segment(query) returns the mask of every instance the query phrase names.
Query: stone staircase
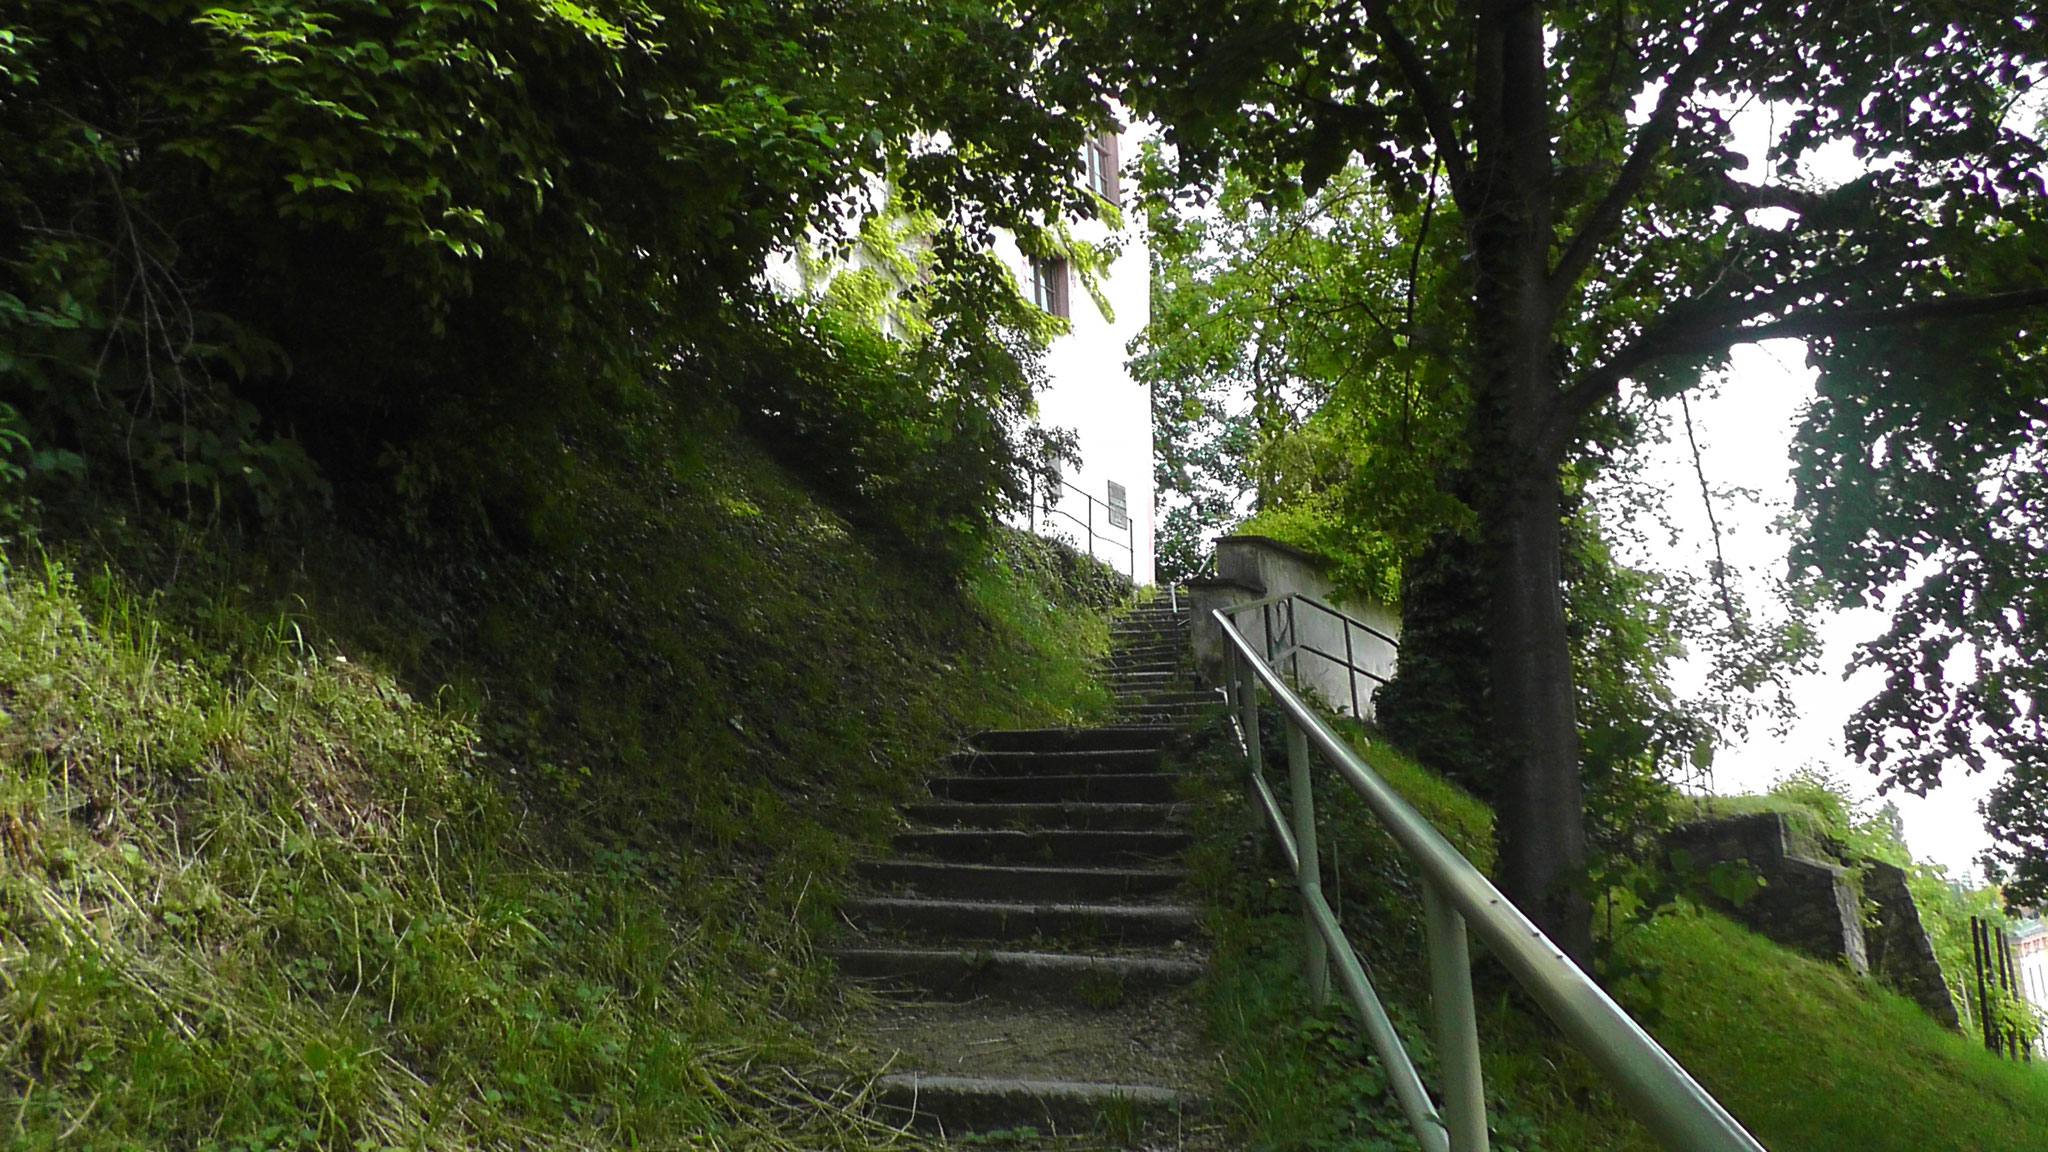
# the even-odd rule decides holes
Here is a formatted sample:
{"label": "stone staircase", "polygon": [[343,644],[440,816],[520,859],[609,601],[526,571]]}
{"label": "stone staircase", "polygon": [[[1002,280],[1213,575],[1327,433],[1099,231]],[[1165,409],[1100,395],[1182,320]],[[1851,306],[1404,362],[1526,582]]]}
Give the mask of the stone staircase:
{"label": "stone staircase", "polygon": [[878,1089],[887,1110],[948,1137],[1008,1132],[1013,1142],[1156,1149],[1209,1147],[1196,1118],[1205,1060],[1185,990],[1205,969],[1197,914],[1178,899],[1187,836],[1176,799],[1171,749],[1190,717],[1220,697],[1194,689],[1189,676],[1187,614],[1161,601],[1134,609],[1115,624],[1106,675],[1116,696],[1118,724],[1098,728],[995,731],[979,734],[929,785],[930,798],[906,806],[908,825],[894,837],[895,857],[859,862],[856,874],[867,890],[841,906],[857,938],[835,952],[839,970],[882,993],[875,1010],[854,1021],[849,1039],[889,1065]]}

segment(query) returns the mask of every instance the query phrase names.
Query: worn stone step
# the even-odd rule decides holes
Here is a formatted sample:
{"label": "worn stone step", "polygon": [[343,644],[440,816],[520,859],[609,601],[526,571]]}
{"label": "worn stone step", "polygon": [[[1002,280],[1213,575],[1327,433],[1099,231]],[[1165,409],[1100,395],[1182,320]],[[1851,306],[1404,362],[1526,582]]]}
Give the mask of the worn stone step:
{"label": "worn stone step", "polygon": [[949,762],[954,774],[1009,775],[1068,775],[1088,773],[1130,773],[1161,770],[1164,765],[1163,752],[1157,748],[1041,752],[1037,751],[995,751],[973,750],[951,754]]}
{"label": "worn stone step", "polygon": [[942,897],[1084,902],[1129,900],[1162,897],[1173,892],[1187,879],[1184,868],[1090,867],[1054,867],[1038,865],[999,865],[922,860],[874,859],[855,862],[855,876],[874,887]]}
{"label": "worn stone step", "polygon": [[1067,1081],[969,1077],[920,1073],[895,1073],[880,1078],[876,1084],[876,1101],[883,1113],[900,1122],[949,1137],[1033,1128],[1055,1137],[1087,1136],[1100,1132],[1127,1134],[1135,1127],[1168,1127],[1177,1116],[1195,1110],[1194,1099],[1171,1089],[1156,1086]]}
{"label": "worn stone step", "polygon": [[1108,656],[1112,659],[1129,659],[1178,655],[1188,650],[1190,645],[1186,637],[1175,637],[1168,639],[1160,639],[1134,643],[1113,643]]}
{"label": "worn stone step", "polygon": [[1223,698],[1217,691],[1208,689],[1174,687],[1153,689],[1143,687],[1127,690],[1120,687],[1114,692],[1117,700],[1124,703],[1168,705],[1180,704],[1203,705],[1221,702]]}
{"label": "worn stone step", "polygon": [[1150,996],[1177,990],[1199,978],[1205,968],[1199,961],[1163,956],[1094,956],[1066,953],[988,950],[885,948],[836,948],[830,953],[842,975],[873,982],[883,988],[922,993],[945,998],[967,999],[985,997],[1000,1001],[1042,1001],[1093,1006],[1109,1001]]}
{"label": "worn stone step", "polygon": [[1186,643],[1189,637],[1177,626],[1163,626],[1165,627],[1111,628],[1109,635],[1112,647],[1137,647]]}
{"label": "worn stone step", "polygon": [[1169,727],[1147,728],[1140,726],[1123,725],[1080,728],[1057,728],[984,731],[973,736],[968,742],[975,748],[987,751],[1085,751],[1162,748],[1178,736],[1177,730]]}
{"label": "worn stone step", "polygon": [[1173,660],[1141,662],[1122,665],[1109,665],[1100,670],[1113,683],[1123,678],[1134,676],[1142,677],[1150,676],[1184,677],[1191,674],[1188,662],[1178,659]]}
{"label": "worn stone step", "polygon": [[841,913],[857,926],[870,931],[897,933],[950,942],[1017,942],[1049,939],[1118,945],[1160,944],[1193,938],[1198,933],[1198,919],[1190,908],[1178,905],[1094,903],[1035,903],[886,896],[849,898],[841,903]]}
{"label": "worn stone step", "polygon": [[929,791],[936,799],[969,802],[1019,803],[1071,801],[1117,803],[1155,803],[1175,800],[1176,776],[1162,771],[1121,774],[1096,773],[1063,775],[1017,776],[943,776],[929,781]]}
{"label": "worn stone step", "polygon": [[1156,610],[1141,609],[1123,615],[1112,622],[1112,626],[1185,626],[1192,617],[1190,611]]}
{"label": "worn stone step", "polygon": [[1118,715],[1125,715],[1131,719],[1142,719],[1145,724],[1186,724],[1209,712],[1211,707],[1218,707],[1224,703],[1218,699],[1203,706],[1192,703],[1127,703],[1117,708]]}
{"label": "worn stone step", "polygon": [[1109,677],[1113,688],[1120,689],[1143,684],[1173,684],[1185,682],[1186,678],[1181,668],[1177,667],[1139,667],[1112,670]]}
{"label": "worn stone step", "polygon": [[1064,864],[1129,863],[1168,860],[1184,852],[1191,840],[1189,833],[1178,831],[1151,831],[937,829],[900,832],[892,838],[897,851],[956,861]]}
{"label": "worn stone step", "polygon": [[1148,830],[1164,828],[1177,822],[1186,811],[1186,805],[1166,803],[1134,804],[1071,802],[1027,803],[970,803],[933,801],[908,804],[904,810],[914,820],[937,827],[1096,829],[1103,830]]}

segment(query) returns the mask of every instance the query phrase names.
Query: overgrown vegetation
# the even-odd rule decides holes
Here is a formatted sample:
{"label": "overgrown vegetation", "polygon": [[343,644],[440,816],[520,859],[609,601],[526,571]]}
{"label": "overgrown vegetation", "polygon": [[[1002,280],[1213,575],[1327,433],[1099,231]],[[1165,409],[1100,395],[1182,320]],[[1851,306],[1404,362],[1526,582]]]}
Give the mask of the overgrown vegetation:
{"label": "overgrown vegetation", "polygon": [[[1621,919],[1604,948],[1624,1005],[1774,1152],[1846,1152],[2034,1146],[2048,1137],[2048,1074],[1992,1056],[1973,1038],[1948,1032],[1913,1004],[1876,983],[1770,943],[1717,915],[1684,905],[1648,920]],[[1300,973],[1302,929],[1293,890],[1252,844],[1236,758],[1219,746],[1206,754],[1198,786],[1198,882],[1211,901],[1215,973],[1207,989],[1211,1028],[1220,1047],[1224,1107],[1235,1132],[1249,1147],[1284,1152],[1414,1149],[1384,1076],[1337,991],[1329,1008],[1313,1012]],[[1481,1034],[1495,1147],[1520,1151],[1651,1150],[1658,1146],[1624,1110],[1594,1069],[1565,1042],[1503,973],[1482,959],[1477,966]],[[1418,894],[1397,850],[1353,796],[1325,774],[1317,795],[1326,886],[1427,1083],[1435,1080]],[[1373,767],[1482,868],[1491,868],[1491,814],[1483,805],[1355,727],[1349,730]]]}
{"label": "overgrown vegetation", "polygon": [[[1811,765],[1787,774],[1761,795],[1686,797],[1674,804],[1681,819],[1767,811],[1781,813],[1800,848],[1813,857],[1845,864],[1858,884],[1863,863],[1875,859],[1902,869],[1923,925],[1935,949],[1950,996],[1969,1033],[1979,1035],[1981,1009],[1975,985],[1971,919],[1978,917],[2003,932],[2011,925],[2000,889],[1992,884],[1973,888],[1951,875],[1943,864],[1914,859],[1905,844],[1898,809],[1890,802],[1874,807],[1856,800],[1845,782]],[[2030,1035],[2039,1029],[2033,1012],[2020,997],[1992,988],[1989,992],[1994,1011]]]}
{"label": "overgrown vegetation", "polygon": [[826,1060],[811,1041],[830,973],[811,941],[827,925],[845,860],[886,828],[894,802],[967,728],[1085,720],[1107,708],[1087,654],[1102,651],[1119,584],[1042,542],[1008,538],[955,587],[874,547],[751,447],[708,440],[657,484],[628,470],[585,472],[544,552],[447,541],[428,550],[332,527],[299,547],[221,551],[218,537],[138,537],[125,554],[153,588],[100,564],[82,544],[66,554],[13,553],[0,592],[0,1128],[15,1147],[233,1149],[335,1148],[874,1147],[901,1139],[797,1074]]}

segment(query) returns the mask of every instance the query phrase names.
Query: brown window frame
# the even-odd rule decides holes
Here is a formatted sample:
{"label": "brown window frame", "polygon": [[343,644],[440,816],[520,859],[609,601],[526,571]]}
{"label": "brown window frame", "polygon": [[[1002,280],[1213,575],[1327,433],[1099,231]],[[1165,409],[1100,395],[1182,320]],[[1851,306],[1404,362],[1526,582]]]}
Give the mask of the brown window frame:
{"label": "brown window frame", "polygon": [[1070,317],[1070,270],[1065,257],[1030,257],[1028,261],[1030,272],[1032,304],[1053,315],[1064,318]]}
{"label": "brown window frame", "polygon": [[1120,206],[1119,151],[1119,136],[1114,133],[1097,133],[1089,136],[1084,146],[1083,182],[1085,187],[1101,196],[1111,204]]}

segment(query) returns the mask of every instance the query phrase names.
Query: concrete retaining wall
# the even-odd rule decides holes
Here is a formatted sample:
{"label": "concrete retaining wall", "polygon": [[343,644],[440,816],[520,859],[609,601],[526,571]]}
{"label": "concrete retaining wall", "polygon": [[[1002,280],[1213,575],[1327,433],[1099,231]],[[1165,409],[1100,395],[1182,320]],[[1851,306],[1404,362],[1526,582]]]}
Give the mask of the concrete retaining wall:
{"label": "concrete retaining wall", "polygon": [[[1230,536],[1217,541],[1213,576],[1187,582],[1193,610],[1192,640],[1198,673],[1206,684],[1220,684],[1224,667],[1224,642],[1210,612],[1279,596],[1299,594],[1322,600],[1385,635],[1399,638],[1399,615],[1389,607],[1371,602],[1334,603],[1326,559],[1261,536]],[[1282,662],[1280,670],[1307,691],[1340,712],[1352,712],[1354,699],[1359,712],[1370,718],[1372,697],[1377,684],[1370,676],[1355,674],[1336,661],[1304,651]],[[1291,633],[1296,640],[1338,657],[1346,657],[1346,629],[1340,620],[1307,606],[1297,606],[1290,623],[1283,608],[1271,615],[1271,630],[1284,641]],[[1353,627],[1348,660],[1378,676],[1391,677],[1396,666],[1397,646]],[[1239,627],[1257,649],[1266,650],[1268,613],[1253,611],[1238,617]]]}

